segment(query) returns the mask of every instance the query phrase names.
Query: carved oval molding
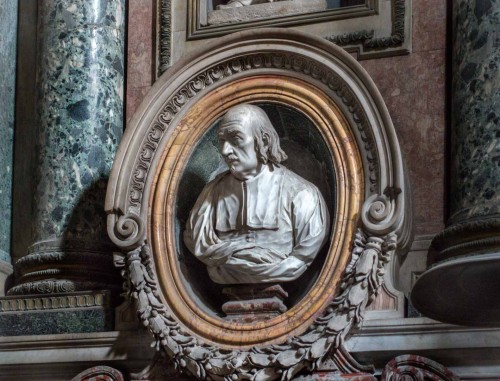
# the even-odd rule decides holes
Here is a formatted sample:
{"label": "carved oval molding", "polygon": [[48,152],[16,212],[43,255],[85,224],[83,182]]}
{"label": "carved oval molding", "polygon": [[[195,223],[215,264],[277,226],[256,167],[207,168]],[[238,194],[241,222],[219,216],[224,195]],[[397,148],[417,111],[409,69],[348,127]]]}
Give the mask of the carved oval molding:
{"label": "carved oval molding", "polygon": [[[108,231],[112,240],[125,252],[115,260],[127,281],[126,287],[130,296],[137,300],[139,318],[152,332],[157,348],[166,352],[180,369],[186,369],[200,379],[229,380],[253,380],[290,379],[303,368],[313,369],[327,356],[335,353],[352,327],[361,322],[363,309],[374,298],[383,278],[384,266],[396,249],[398,236],[406,238],[399,246],[407,244],[409,220],[404,214],[407,197],[401,155],[393,126],[384,103],[370,78],[355,60],[335,45],[304,33],[273,29],[262,29],[227,36],[205,50],[176,64],[162,76],[148,94],[126,131],[114,163],[107,194]],[[337,177],[335,221],[329,252],[320,275],[304,299],[286,313],[256,325],[230,323],[206,313],[199,308],[179,274],[172,217],[180,175],[194,146],[213,123],[229,106],[244,102],[267,102],[286,105],[308,117],[316,126],[330,149]]]}
{"label": "carved oval molding", "polygon": [[[356,229],[363,191],[362,167],[358,148],[346,122],[338,109],[324,93],[297,78],[280,75],[255,75],[249,78],[236,79],[210,92],[193,105],[177,126],[164,150],[163,158],[155,176],[151,210],[151,247],[161,292],[175,317],[189,330],[208,341],[231,347],[237,346],[242,347],[274,343],[292,335],[303,332],[326,307],[338,289],[350,255],[351,241]],[[264,102],[287,105],[305,115],[319,129],[331,152],[336,174],[335,223],[329,252],[320,275],[304,299],[307,303],[300,303],[281,315],[268,321],[250,324],[232,323],[210,315],[202,311],[188,289],[180,273],[175,228],[173,219],[181,174],[196,144],[214,123],[219,118],[232,106],[243,103],[260,103]]]}

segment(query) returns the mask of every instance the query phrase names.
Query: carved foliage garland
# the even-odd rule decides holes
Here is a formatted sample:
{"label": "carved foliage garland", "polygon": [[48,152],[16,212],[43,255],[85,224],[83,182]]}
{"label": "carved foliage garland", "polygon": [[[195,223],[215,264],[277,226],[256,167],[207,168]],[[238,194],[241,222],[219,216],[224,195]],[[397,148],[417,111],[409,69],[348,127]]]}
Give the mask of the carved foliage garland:
{"label": "carved foliage garland", "polygon": [[391,35],[387,37],[374,38],[374,30],[364,30],[357,32],[347,33],[326,37],[326,39],[339,45],[344,46],[362,42],[364,49],[378,49],[399,46],[405,41],[405,0],[393,0],[393,22]]}
{"label": "carved foliage garland", "polygon": [[358,230],[353,246],[351,260],[345,272],[338,296],[330,304],[323,316],[319,318],[301,335],[290,338],[283,344],[238,351],[227,351],[216,346],[207,344],[190,335],[173,317],[170,309],[161,302],[151,254],[149,246],[145,244],[116,259],[116,266],[120,268],[125,279],[128,296],[137,301],[139,319],[154,334],[156,350],[164,350],[172,359],[179,370],[186,370],[200,379],[225,380],[253,380],[257,381],[278,379],[289,380],[302,369],[307,368],[313,370],[330,354],[340,347],[351,328],[360,324],[362,320],[362,312],[368,303],[374,300],[383,281],[385,264],[389,261],[397,246],[397,237],[393,232],[384,237],[367,236],[362,230]]}

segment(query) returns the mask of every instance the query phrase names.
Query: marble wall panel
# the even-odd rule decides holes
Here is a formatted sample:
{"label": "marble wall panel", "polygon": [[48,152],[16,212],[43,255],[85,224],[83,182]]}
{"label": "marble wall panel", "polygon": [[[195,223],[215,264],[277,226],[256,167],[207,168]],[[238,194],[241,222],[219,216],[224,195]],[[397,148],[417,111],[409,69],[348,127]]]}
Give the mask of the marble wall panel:
{"label": "marble wall panel", "polygon": [[435,234],[441,231],[444,226],[445,216],[444,202],[445,188],[446,90],[446,2],[435,2],[431,0],[413,1],[413,53],[406,56],[360,61],[372,77],[382,94],[394,123],[410,175],[414,201],[415,233],[419,235],[424,234]]}
{"label": "marble wall panel", "polygon": [[130,1],[128,11],[128,25],[127,70],[126,121],[128,122],[151,86],[154,80],[154,35],[155,31],[154,24],[154,0],[145,0],[143,1]]}
{"label": "marble wall panel", "polygon": [[440,50],[445,49],[446,45],[446,32],[447,24],[446,20],[447,6],[447,1],[423,0],[413,1],[413,52]]}
{"label": "marble wall panel", "polygon": [[17,14],[18,7],[17,2],[11,1],[0,2],[0,97],[2,104],[0,114],[0,261],[10,263],[10,247],[12,198],[13,148],[14,126],[15,98],[16,58]]}

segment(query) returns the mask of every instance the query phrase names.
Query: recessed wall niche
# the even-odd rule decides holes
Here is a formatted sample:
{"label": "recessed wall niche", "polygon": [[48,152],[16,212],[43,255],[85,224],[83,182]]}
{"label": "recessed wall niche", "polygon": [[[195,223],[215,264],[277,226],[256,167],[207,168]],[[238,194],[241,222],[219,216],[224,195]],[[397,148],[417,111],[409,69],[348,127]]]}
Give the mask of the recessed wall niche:
{"label": "recessed wall niche", "polygon": [[[289,310],[304,297],[319,275],[329,248],[331,229],[335,223],[335,172],[330,150],[318,130],[309,118],[291,107],[270,103],[256,103],[265,111],[280,138],[280,143],[288,158],[282,165],[313,184],[320,190],[328,208],[330,222],[327,242],[316,256],[312,264],[298,279],[281,284],[289,296],[284,301]],[[228,299],[222,292],[223,286],[215,283],[209,278],[205,264],[192,255],[183,242],[183,234],[190,211],[199,195],[206,184],[228,169],[221,155],[218,145],[217,131],[220,124],[220,117],[200,140],[192,152],[180,179],[175,214],[175,232],[180,271],[184,279],[184,283],[192,295],[209,314],[220,317],[225,316],[220,307]]]}

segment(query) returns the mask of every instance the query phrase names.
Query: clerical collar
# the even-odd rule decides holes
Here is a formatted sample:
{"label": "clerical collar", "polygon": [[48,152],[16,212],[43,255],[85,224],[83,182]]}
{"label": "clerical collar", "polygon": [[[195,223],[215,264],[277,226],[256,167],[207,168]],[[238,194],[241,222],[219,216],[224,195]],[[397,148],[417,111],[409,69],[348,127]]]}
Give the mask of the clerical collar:
{"label": "clerical collar", "polygon": [[278,229],[278,225],[281,209],[283,179],[285,170],[278,166],[273,166],[271,171],[271,164],[267,164],[259,174],[250,179],[243,181],[237,179],[229,173],[223,177],[217,186],[217,191],[216,202],[217,206],[216,213],[216,228],[218,231],[225,232],[244,229],[245,228],[256,229]]}

